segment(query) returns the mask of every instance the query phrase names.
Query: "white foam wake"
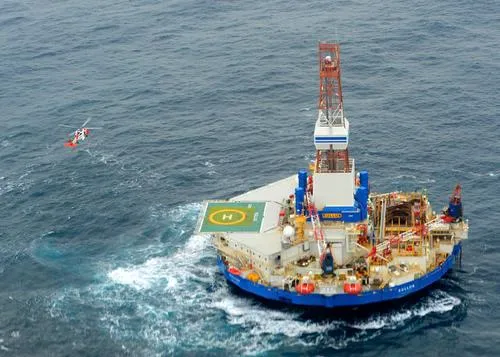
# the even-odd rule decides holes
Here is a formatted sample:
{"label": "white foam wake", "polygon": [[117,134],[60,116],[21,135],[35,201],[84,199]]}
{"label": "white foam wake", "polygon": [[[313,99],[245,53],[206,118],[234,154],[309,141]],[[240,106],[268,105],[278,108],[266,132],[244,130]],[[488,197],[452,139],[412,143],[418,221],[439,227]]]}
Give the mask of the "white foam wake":
{"label": "white foam wake", "polygon": [[250,299],[235,297],[237,296],[228,295],[219,300],[214,302],[212,306],[222,310],[226,313],[230,324],[242,326],[249,329],[250,334],[257,336],[268,334],[276,335],[280,334],[291,338],[301,336],[305,334],[322,333],[339,326],[338,322],[318,323],[305,320],[300,321],[298,313],[286,312],[272,309],[261,305],[254,302]]}
{"label": "white foam wake", "polygon": [[[261,347],[265,350],[272,350],[278,348],[283,344],[292,345],[296,344],[304,346],[317,345],[320,341],[335,349],[341,349],[355,342],[366,341],[376,337],[384,330],[392,330],[405,325],[411,320],[435,313],[442,314],[450,311],[461,303],[461,300],[441,291],[434,291],[422,301],[417,303],[412,307],[380,314],[375,314],[369,318],[354,322],[347,321],[342,319],[329,319],[317,321],[301,318],[299,313],[293,312],[286,312],[274,310],[256,303],[251,300],[230,295],[223,296],[220,300],[214,301],[212,307],[224,311],[229,324],[240,327],[247,341],[257,340],[261,342]],[[356,331],[349,335],[345,333],[345,328],[354,328]],[[281,342],[276,342],[276,336],[281,336]]]}
{"label": "white foam wake", "polygon": [[209,235],[194,235],[189,238],[186,244],[171,256],[150,258],[144,263],[139,265],[128,267],[122,267],[115,269],[108,273],[108,278],[117,283],[130,286],[137,290],[146,289],[150,289],[159,285],[165,286],[166,290],[178,290],[191,278],[199,278],[194,275],[196,267],[196,263],[203,257],[207,255],[206,251],[210,241]]}
{"label": "white foam wake", "polygon": [[441,314],[450,311],[461,303],[460,299],[452,296],[440,290],[436,290],[431,292],[429,296],[425,297],[424,300],[409,308],[385,314],[374,316],[364,321],[352,324],[349,326],[362,330],[375,330],[385,328],[390,329],[394,329],[402,325],[407,321],[416,317],[420,317],[420,318],[433,313],[437,313]]}

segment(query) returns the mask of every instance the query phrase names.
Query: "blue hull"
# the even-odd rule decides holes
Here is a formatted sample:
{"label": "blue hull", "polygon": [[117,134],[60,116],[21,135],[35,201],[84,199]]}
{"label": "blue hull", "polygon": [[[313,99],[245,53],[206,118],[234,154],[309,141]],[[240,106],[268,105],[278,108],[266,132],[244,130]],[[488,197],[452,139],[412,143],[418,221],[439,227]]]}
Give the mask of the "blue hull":
{"label": "blue hull", "polygon": [[318,294],[303,295],[293,292],[262,285],[232,274],[227,271],[227,267],[218,256],[217,264],[227,281],[247,292],[268,300],[277,301],[287,304],[305,306],[334,308],[337,307],[352,307],[389,301],[402,298],[419,291],[429,286],[439,280],[450,270],[461,251],[461,243],[454,246],[452,253],[441,265],[425,275],[419,278],[407,283],[393,287],[388,287],[374,291],[362,293],[358,295],[338,294],[331,296],[326,296]]}

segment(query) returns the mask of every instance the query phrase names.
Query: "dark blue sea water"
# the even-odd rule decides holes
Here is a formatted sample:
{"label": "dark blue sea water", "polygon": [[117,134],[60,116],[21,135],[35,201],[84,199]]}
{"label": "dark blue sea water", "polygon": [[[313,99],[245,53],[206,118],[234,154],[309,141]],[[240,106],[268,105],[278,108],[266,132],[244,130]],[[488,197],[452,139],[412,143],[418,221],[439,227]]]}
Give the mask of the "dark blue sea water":
{"label": "dark blue sea water", "polygon": [[[0,356],[167,356],[174,355],[351,356],[500,356],[500,281],[500,243],[498,237],[500,166],[500,110],[499,103],[500,41],[499,2],[484,0],[349,1],[95,0],[1,0],[0,9]],[[304,310],[268,306],[229,288],[215,267],[216,255],[206,236],[192,235],[202,200],[232,196],[292,174],[309,163],[314,151],[312,139],[318,91],[316,41],[336,39],[342,41],[343,83],[346,112],[351,123],[351,155],[357,159],[357,168],[370,171],[373,191],[426,188],[437,210],[444,205],[456,182],[463,184],[465,211],[471,223],[470,238],[464,245],[463,264],[425,294],[369,312],[313,315]],[[78,126],[89,117],[98,129],[75,151],[62,147],[69,129],[58,124]]]}

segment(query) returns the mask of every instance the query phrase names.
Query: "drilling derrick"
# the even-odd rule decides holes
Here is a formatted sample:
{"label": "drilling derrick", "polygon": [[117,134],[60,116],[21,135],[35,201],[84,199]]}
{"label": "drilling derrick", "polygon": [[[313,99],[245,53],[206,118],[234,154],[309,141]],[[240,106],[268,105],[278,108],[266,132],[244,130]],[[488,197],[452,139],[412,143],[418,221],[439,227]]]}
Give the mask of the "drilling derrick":
{"label": "drilling derrick", "polygon": [[319,43],[319,70],[320,80],[319,103],[318,107],[324,116],[324,120],[333,125],[335,124],[339,125],[343,124],[343,118],[337,114],[342,110],[343,104],[340,74],[340,56],[338,44],[323,44]]}
{"label": "drilling derrick", "polygon": [[315,132],[315,141],[317,152],[317,157],[316,168],[323,172],[334,172],[338,171],[349,172],[350,166],[347,146],[348,138],[348,123],[344,117],[343,108],[343,101],[341,83],[340,50],[339,44],[320,43],[318,52],[319,60],[319,100],[318,104],[319,114]]}
{"label": "drilling derrick", "polygon": [[315,201],[319,210],[323,207],[353,207],[355,186],[354,160],[350,159],[348,153],[349,123],[344,114],[341,80],[341,68],[339,43],[319,43],[318,59],[319,63],[319,86],[318,117],[315,125],[314,142],[316,149],[316,154],[314,178],[314,191]]}

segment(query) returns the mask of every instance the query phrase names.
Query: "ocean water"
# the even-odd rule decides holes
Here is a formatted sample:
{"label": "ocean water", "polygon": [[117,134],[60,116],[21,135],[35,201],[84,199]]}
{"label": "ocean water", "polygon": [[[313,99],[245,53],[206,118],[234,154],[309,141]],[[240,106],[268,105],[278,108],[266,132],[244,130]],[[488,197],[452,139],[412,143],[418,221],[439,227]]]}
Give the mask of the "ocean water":
{"label": "ocean water", "polygon": [[[0,10],[0,356],[168,356],[172,355],[343,356],[500,356],[499,297],[500,243],[496,233],[499,214],[500,154],[499,133],[500,3],[487,0],[346,1],[100,0],[2,0]],[[464,243],[463,264],[424,294],[371,311],[313,314],[303,309],[270,306],[229,288],[215,267],[216,255],[206,236],[192,234],[203,199],[230,197],[287,176],[306,166],[314,151],[312,139],[318,93],[317,40],[341,40],[345,110],[351,124],[350,149],[359,169],[369,170],[373,191],[426,188],[437,210],[444,205],[456,182],[463,184],[464,210],[471,223],[470,240]],[[58,125],[79,126],[90,116],[92,126],[100,127],[75,151],[62,147],[70,129]]]}

